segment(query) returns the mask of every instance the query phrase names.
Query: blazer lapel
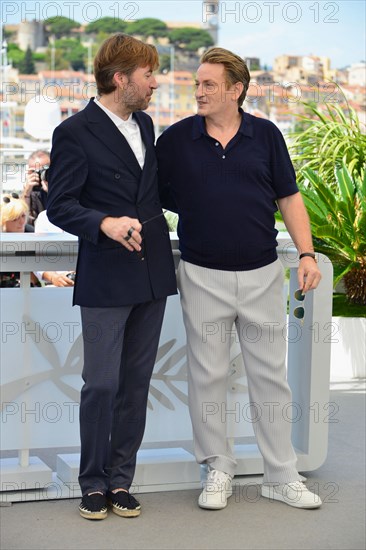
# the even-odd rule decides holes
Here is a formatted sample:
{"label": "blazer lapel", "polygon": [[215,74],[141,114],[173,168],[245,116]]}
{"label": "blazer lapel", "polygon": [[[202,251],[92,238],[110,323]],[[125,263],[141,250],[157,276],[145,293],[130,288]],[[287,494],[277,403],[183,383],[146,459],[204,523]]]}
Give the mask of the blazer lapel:
{"label": "blazer lapel", "polygon": [[84,110],[84,111],[89,123],[89,128],[93,135],[110,149],[127,167],[134,176],[139,180],[141,176],[141,168],[131,148],[123,135],[104,111],[94,103],[92,98]]}

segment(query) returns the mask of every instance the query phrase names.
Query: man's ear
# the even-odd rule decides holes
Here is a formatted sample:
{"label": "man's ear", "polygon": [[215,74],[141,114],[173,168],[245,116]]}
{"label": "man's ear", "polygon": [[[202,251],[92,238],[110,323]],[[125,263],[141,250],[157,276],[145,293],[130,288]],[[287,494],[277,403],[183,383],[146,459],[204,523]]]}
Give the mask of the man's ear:
{"label": "man's ear", "polygon": [[113,76],[113,81],[115,85],[119,88],[123,88],[127,85],[128,81],[128,80],[127,76],[123,73],[119,72],[116,72]]}
{"label": "man's ear", "polygon": [[234,93],[236,101],[239,98],[242,93],[244,89],[244,87],[243,83],[239,82],[237,82],[234,86]]}

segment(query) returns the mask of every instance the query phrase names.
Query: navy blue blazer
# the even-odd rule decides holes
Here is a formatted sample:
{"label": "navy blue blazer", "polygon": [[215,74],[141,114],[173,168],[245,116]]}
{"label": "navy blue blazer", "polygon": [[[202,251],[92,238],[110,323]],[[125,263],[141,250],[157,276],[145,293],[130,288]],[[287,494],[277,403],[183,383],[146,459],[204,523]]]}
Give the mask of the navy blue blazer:
{"label": "navy blue blazer", "polygon": [[139,126],[146,149],[145,165],[142,170],[128,142],[108,116],[92,99],[86,108],[61,123],[54,131],[48,182],[47,214],[52,223],[79,237],[79,247],[73,303],[88,307],[105,307],[131,305],[165,297],[177,293],[175,274],[168,228],[164,216],[160,216],[143,226],[143,253],[130,252],[119,243],[107,237],[100,229],[101,220],[107,216],[129,216],[142,222],[162,213],[158,192],[157,177],[157,166],[154,144],[154,130],[151,118],[143,112],[138,112],[133,115]]}

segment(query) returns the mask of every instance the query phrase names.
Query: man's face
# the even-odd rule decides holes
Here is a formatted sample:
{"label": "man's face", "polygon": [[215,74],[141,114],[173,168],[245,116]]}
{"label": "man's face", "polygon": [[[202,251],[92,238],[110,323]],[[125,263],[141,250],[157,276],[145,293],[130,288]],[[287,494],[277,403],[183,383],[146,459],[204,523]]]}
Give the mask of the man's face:
{"label": "man's face", "polygon": [[198,69],[196,75],[196,89],[195,96],[197,103],[197,114],[204,116],[212,116],[225,113],[230,105],[234,103],[237,107],[236,91],[233,86],[227,87],[225,75],[224,65],[220,64],[203,63]]}
{"label": "man's face", "polygon": [[[36,170],[40,170],[45,166],[49,166],[50,164],[50,157],[46,155],[42,154],[41,154],[29,161],[28,169],[30,173],[35,171]],[[41,179],[39,183],[42,187],[44,191],[48,192],[48,182]]]}
{"label": "man's face", "polygon": [[133,112],[147,109],[152,96],[153,92],[157,87],[157,82],[150,67],[139,67],[128,77],[124,77],[124,83],[122,91],[122,99],[127,109]]}

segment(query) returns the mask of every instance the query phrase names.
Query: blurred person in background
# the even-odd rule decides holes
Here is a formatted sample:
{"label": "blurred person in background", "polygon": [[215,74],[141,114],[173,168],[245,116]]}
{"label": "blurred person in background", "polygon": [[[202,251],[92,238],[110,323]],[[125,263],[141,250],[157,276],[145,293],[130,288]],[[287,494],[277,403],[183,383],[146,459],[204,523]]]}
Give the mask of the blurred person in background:
{"label": "blurred person in background", "polygon": [[[11,233],[34,233],[34,227],[28,223],[29,208],[25,201],[19,197],[17,193],[3,195],[1,206],[1,224],[2,232]],[[68,277],[68,272],[45,271],[31,274],[31,286],[41,286],[40,280],[58,287],[73,286],[74,283],[72,278]],[[1,273],[1,287],[18,287],[20,280],[20,272],[13,273]]]}
{"label": "blurred person in background", "polygon": [[[34,228],[29,224],[27,223],[28,219],[29,209],[24,200],[20,199],[17,193],[3,195],[0,210],[0,216],[1,232],[14,233],[34,232]],[[1,279],[0,286],[3,288],[11,288],[20,286],[20,272],[1,272]],[[40,286],[40,282],[35,274],[31,272],[31,286]]]}
{"label": "blurred person in background", "polygon": [[31,154],[28,160],[28,165],[25,183],[22,194],[22,199],[25,201],[29,208],[29,223],[33,225],[39,214],[46,209],[47,203],[48,188],[47,175],[50,162],[50,153],[44,150],[37,150]]}

